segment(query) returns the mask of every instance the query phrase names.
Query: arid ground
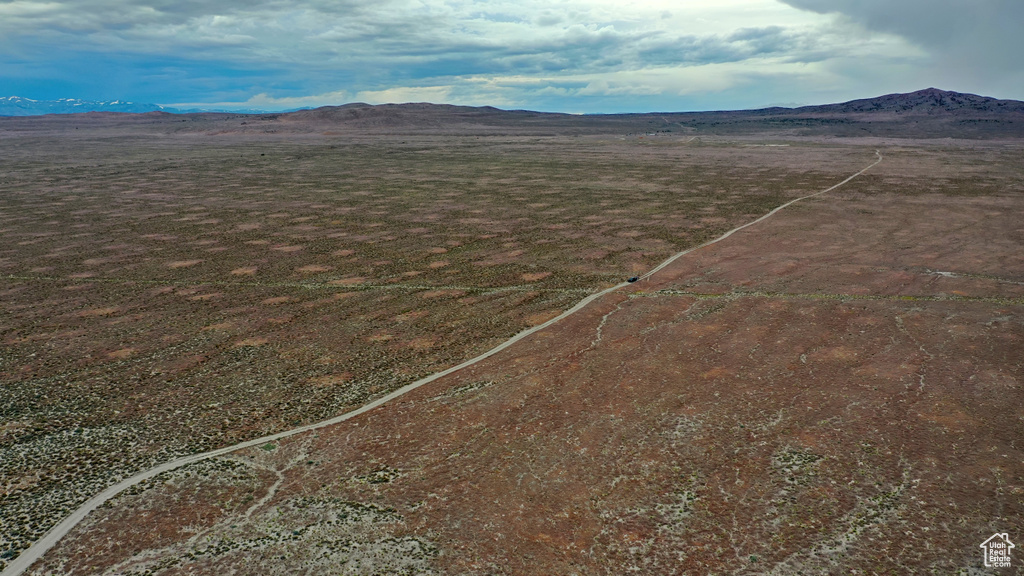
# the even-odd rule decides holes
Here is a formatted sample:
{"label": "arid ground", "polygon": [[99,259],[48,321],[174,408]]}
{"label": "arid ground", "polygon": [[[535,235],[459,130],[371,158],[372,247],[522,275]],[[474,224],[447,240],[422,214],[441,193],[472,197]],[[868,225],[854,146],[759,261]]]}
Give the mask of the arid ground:
{"label": "arid ground", "polygon": [[66,122],[0,122],[0,235],[0,567],[85,500],[120,479],[160,462],[327,418],[491,348],[595,292],[796,198],[827,188],[884,156],[883,162],[839,189],[793,206],[594,304],[497,355],[343,424],[170,472],[123,494],[90,516],[31,570],[32,574],[823,574],[983,573],[979,544],[996,531],[1024,535],[1022,340],[1024,336],[1024,140],[834,138],[773,133],[737,135],[620,132],[555,134],[542,130],[351,129],[246,117],[131,120],[94,116]]}

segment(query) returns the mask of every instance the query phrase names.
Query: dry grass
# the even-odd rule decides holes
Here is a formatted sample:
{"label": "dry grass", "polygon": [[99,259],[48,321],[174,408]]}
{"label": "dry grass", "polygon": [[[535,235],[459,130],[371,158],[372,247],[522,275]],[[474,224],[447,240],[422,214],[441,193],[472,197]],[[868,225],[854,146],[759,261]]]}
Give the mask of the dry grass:
{"label": "dry grass", "polygon": [[[870,147],[794,143],[788,148],[746,148],[726,143],[600,138],[439,137],[422,135],[365,139],[242,137],[199,139],[193,134],[158,140],[99,132],[70,139],[33,134],[0,138],[0,152],[9,158],[0,209],[2,382],[0,422],[1,544],[16,553],[81,501],[123,476],[172,457],[320,420],[479,353],[529,325],[541,323],[586,295],[764,212],[787,199],[825,188],[872,161]],[[266,509],[283,525],[321,525],[352,506],[368,506],[404,479],[373,484],[357,480],[380,472],[381,462],[356,460],[336,477],[352,479],[326,491],[311,513],[296,499]],[[412,538],[418,543],[415,570],[425,569],[440,541],[424,535],[433,524],[408,525],[425,493],[404,504],[390,503],[358,529],[329,536],[379,542]],[[977,156],[924,148],[930,162],[951,162],[950,178],[929,180],[930,192],[942,196],[983,196],[1020,185],[1019,173],[999,162],[976,188],[951,174]],[[707,496],[698,477],[663,487],[674,495],[642,504],[668,522],[682,522]],[[756,457],[798,480],[817,469],[817,451],[779,445]],[[624,562],[648,543],[651,529],[638,518],[623,523],[621,542],[602,532],[597,541]],[[925,177],[881,172],[860,189],[865,194],[888,194],[922,186]],[[266,542],[268,516],[258,516],[230,541]],[[602,504],[616,519],[641,514],[628,493]],[[705,275],[684,289],[730,291],[737,278]],[[715,335],[726,329],[711,304],[693,333]],[[712,384],[741,373],[731,366],[706,366],[701,380]],[[850,351],[837,346],[813,361],[848,363]],[[245,512],[242,501],[225,496],[216,515]],[[298,559],[295,545],[258,548]],[[629,416],[630,408],[608,405],[612,420]],[[558,525],[534,531],[558,542]],[[697,426],[684,411],[670,426]],[[498,389],[491,385],[456,397],[466,399]],[[229,546],[224,566],[245,557]],[[547,361],[526,356],[526,373]],[[398,547],[371,562],[392,562]],[[506,372],[486,381],[509,382]]]}
{"label": "dry grass", "polygon": [[[756,155],[725,148],[729,168],[724,167],[722,150],[674,146],[657,149],[620,141],[416,138],[415,143],[386,138],[371,142],[265,140],[261,138],[197,141],[193,135],[149,140],[132,128],[114,133],[79,131],[75,138],[16,133],[0,140],[7,163],[0,206],[3,369],[2,419],[12,426],[2,437],[4,501],[0,517],[13,554],[81,501],[118,477],[174,455],[207,449],[328,417],[480,352],[528,326],[541,322],[593,291],[647,267],[676,250],[761,213],[785,199],[831,184],[835,174],[761,165]],[[114,429],[132,435],[133,448],[102,439]]]}

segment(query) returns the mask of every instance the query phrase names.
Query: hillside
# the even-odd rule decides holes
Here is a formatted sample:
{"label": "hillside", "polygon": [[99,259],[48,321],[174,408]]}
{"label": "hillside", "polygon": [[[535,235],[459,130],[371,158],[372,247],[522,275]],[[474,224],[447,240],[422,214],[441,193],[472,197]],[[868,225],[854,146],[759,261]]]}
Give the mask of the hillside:
{"label": "hillside", "polygon": [[997,99],[930,88],[906,94],[893,94],[828,105],[727,112],[714,112],[671,115],[680,125],[699,133],[749,134],[770,131],[781,131],[794,136],[835,136],[839,137],[876,136],[895,138],[960,138],[979,139],[1017,137],[1024,135],[1024,101]]}
{"label": "hillside", "polygon": [[821,113],[843,113],[884,112],[926,114],[932,115],[948,113],[966,115],[981,113],[1024,113],[1024,102],[1013,100],[1003,100],[970,94],[947,91],[934,88],[903,94],[890,94],[873,98],[855,100],[838,104],[800,107],[791,111],[798,113],[816,112]]}

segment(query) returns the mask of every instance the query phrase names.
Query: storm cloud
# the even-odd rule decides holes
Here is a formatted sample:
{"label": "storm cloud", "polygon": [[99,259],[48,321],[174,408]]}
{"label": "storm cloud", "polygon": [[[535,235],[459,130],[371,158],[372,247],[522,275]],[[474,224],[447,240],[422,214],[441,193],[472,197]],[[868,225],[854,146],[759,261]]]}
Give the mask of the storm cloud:
{"label": "storm cloud", "polygon": [[921,47],[933,56],[937,68],[944,71],[947,78],[961,77],[979,80],[984,84],[1019,85],[1024,65],[1020,56],[1024,51],[1024,35],[1020,32],[1024,17],[1024,2],[1018,0],[852,0],[780,0],[791,6],[821,14],[835,14],[848,22],[870,30],[898,35]]}

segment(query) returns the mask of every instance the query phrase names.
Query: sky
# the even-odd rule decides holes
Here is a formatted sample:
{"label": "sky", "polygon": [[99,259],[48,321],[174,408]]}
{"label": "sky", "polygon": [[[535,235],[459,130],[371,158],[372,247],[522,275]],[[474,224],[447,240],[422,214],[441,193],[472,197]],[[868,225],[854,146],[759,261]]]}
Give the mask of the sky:
{"label": "sky", "polygon": [[714,110],[830,103],[931,87],[1024,101],[1024,0],[517,0],[0,0],[0,95],[50,99],[126,100],[188,108],[277,110],[349,103],[427,102],[578,113]]}

